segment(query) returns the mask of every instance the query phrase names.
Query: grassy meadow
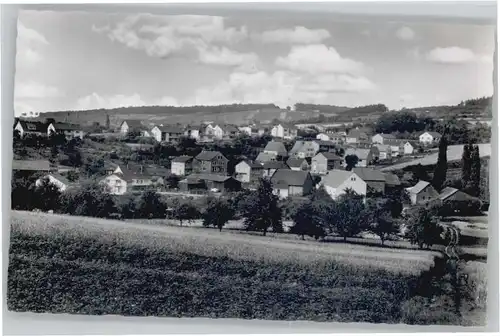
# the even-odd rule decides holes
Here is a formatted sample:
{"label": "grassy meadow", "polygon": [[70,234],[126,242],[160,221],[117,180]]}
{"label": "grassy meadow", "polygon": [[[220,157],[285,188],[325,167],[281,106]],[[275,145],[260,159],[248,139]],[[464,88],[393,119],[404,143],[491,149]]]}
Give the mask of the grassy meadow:
{"label": "grassy meadow", "polygon": [[[429,278],[423,277],[439,258],[439,252],[385,248],[348,244],[276,239],[272,237],[245,235],[209,229],[172,227],[58,215],[12,211],[8,290],[8,306],[10,310],[61,313],[90,314],[113,314],[147,316],[200,317],[390,323],[408,323],[408,317],[404,307],[428,285]],[[451,317],[434,316],[414,323],[455,323]]]}

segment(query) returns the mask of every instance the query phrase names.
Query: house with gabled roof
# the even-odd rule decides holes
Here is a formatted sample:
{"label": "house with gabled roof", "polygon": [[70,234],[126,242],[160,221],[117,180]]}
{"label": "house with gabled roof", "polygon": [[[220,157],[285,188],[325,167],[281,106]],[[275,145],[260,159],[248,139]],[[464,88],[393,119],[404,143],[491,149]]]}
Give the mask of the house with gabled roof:
{"label": "house with gabled roof", "polygon": [[304,171],[308,170],[310,166],[308,162],[305,158],[292,158],[294,157],[290,158],[286,161],[287,166],[292,170],[297,170]]}
{"label": "house with gabled roof", "polygon": [[141,132],[144,128],[140,120],[136,120],[126,119],[128,120],[123,120],[120,126],[120,134],[125,135],[131,132]]}
{"label": "house with gabled roof", "polygon": [[256,183],[263,175],[264,170],[264,166],[257,162],[253,162],[249,160],[241,160],[235,167],[235,178],[243,183]]}
{"label": "house with gabled roof", "polygon": [[64,192],[65,191],[69,188],[76,186],[77,184],[73,182],[71,182],[65,177],[58,173],[51,173],[41,177],[36,180],[35,184],[37,187],[42,185],[44,181],[44,179],[48,179],[48,182],[53,185],[57,187],[60,192]]}
{"label": "house with gabled roof", "polygon": [[413,186],[406,189],[409,194],[412,205],[419,205],[426,204],[432,201],[439,199],[439,193],[435,189],[429,182],[420,180],[417,184]]}
{"label": "house with gabled roof", "polygon": [[269,141],[266,145],[263,152],[266,153],[275,155],[277,157],[286,157],[288,153],[287,152],[285,145],[280,141]]}
{"label": "house with gabled roof", "polygon": [[311,160],[311,172],[317,174],[326,174],[330,170],[336,169],[340,169],[342,166],[343,159],[339,156],[332,152],[321,152],[314,156]]}
{"label": "house with gabled roof", "polygon": [[386,192],[390,190],[401,188],[401,182],[399,178],[396,174],[388,172],[384,172],[385,182],[385,186]]}
{"label": "house with gabled roof", "polygon": [[218,151],[203,151],[194,158],[193,163],[193,172],[196,173],[211,174],[215,174],[226,175],[227,171],[228,160],[223,154]]}
{"label": "house with gabled roof", "polygon": [[263,172],[262,176],[265,177],[270,177],[279,169],[286,170],[290,170],[290,167],[285,163],[281,161],[268,161],[270,162],[265,162],[263,165]]}
{"label": "house with gabled roof", "polygon": [[353,191],[360,196],[365,197],[367,193],[367,186],[366,182],[361,179],[354,171],[350,171],[335,169],[327,172],[321,179],[318,186],[323,186],[325,190],[330,196],[334,200],[338,199],[342,195],[343,195],[349,190]]}
{"label": "house with gabled roof", "polygon": [[379,133],[371,137],[372,143],[377,144],[387,144],[387,141],[390,140],[396,139],[396,138],[393,134],[389,134]]}
{"label": "house with gabled roof", "polygon": [[164,182],[163,178],[164,172],[155,173],[149,170],[143,165],[129,165],[125,167],[117,167],[114,172],[108,175],[101,180],[100,183],[106,185],[110,193],[116,195],[122,195],[128,192],[148,190],[156,190],[160,189],[164,186]]}
{"label": "house with gabled roof", "polygon": [[168,125],[164,126],[154,126],[151,131],[152,134],[156,141],[161,142],[176,142],[180,140],[180,139],[184,134],[184,129],[181,128],[177,126],[171,125]]}
{"label": "house with gabled roof", "polygon": [[255,160],[255,161],[263,164],[264,163],[273,161],[277,161],[277,156],[275,153],[265,152],[260,152],[257,156]]}
{"label": "house with gabled roof", "polygon": [[303,196],[307,195],[311,193],[313,189],[313,180],[309,172],[305,171],[296,171],[288,169],[277,169],[271,177],[271,182],[273,186],[273,192],[281,198],[285,198],[291,196]]}
{"label": "house with gabled roof", "polygon": [[219,125],[223,132],[223,137],[227,138],[232,139],[236,138],[240,133],[240,131],[237,126],[229,124],[222,124],[220,125]]}
{"label": "house with gabled roof", "polygon": [[379,152],[379,159],[382,160],[388,160],[392,159],[392,150],[391,146],[387,144],[382,144],[376,143],[372,146],[377,148]]}
{"label": "house with gabled roof", "polygon": [[366,182],[367,186],[367,194],[384,194],[385,192],[386,181],[386,177],[383,173],[378,170],[372,168],[360,167],[355,167],[351,170],[356,173],[362,180]]}
{"label": "house with gabled roof", "polygon": [[65,135],[66,139],[70,140],[71,139],[78,138],[83,139],[84,135],[84,133],[80,125],[76,124],[64,123],[54,122],[56,123],[50,123],[47,128],[47,132],[49,136],[52,134],[57,133]]}
{"label": "house with gabled roof", "polygon": [[441,192],[439,196],[442,206],[441,211],[448,214],[459,214],[461,213],[469,215],[474,214],[479,214],[482,206],[482,201],[478,198],[470,195],[458,189],[451,187],[445,187]]}
{"label": "house with gabled roof", "polygon": [[192,172],[193,166],[193,162],[194,158],[191,156],[186,155],[182,155],[182,156],[175,157],[171,162],[171,173],[174,175],[181,176],[188,175]]}
{"label": "house with gabled roof", "polygon": [[32,135],[43,136],[48,134],[47,129],[48,126],[44,123],[37,121],[28,121],[19,119],[14,127],[14,132],[18,132],[20,137],[24,137],[24,136],[29,134]]}
{"label": "house with gabled roof", "polygon": [[434,145],[440,142],[442,136],[440,133],[432,131],[428,131],[421,133],[419,136],[419,142],[424,145]]}
{"label": "house with gabled roof", "polygon": [[289,139],[294,139],[296,136],[297,138],[298,130],[294,125],[289,125],[282,123],[284,124],[279,124],[272,127],[271,130],[271,136],[278,138]]}
{"label": "house with gabled roof", "polygon": [[315,156],[319,151],[320,150],[320,146],[318,142],[316,141],[311,141],[297,140],[291,150],[288,152],[289,157],[304,158],[311,158]]}
{"label": "house with gabled roof", "polygon": [[369,148],[371,149],[357,148],[347,148],[344,154],[344,165],[345,163],[345,157],[349,155],[354,155],[358,157],[358,162],[357,167],[366,167],[374,162],[378,161],[379,157],[379,155],[378,148],[374,147]]}
{"label": "house with gabled roof", "polygon": [[350,130],[346,137],[346,143],[349,144],[355,144],[361,141],[366,141],[369,139],[367,133],[359,129],[353,129],[351,130]]}

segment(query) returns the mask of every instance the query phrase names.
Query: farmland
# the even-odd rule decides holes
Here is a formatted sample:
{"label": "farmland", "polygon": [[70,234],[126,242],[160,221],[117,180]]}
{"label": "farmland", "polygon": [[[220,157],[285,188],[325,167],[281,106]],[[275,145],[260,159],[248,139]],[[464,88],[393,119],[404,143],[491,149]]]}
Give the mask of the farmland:
{"label": "farmland", "polygon": [[[145,315],[185,317],[189,316],[264,319],[334,321],[344,322],[355,321],[394,323],[406,322],[406,317],[400,306],[418,292],[422,274],[434,265],[438,252],[379,248],[379,247],[280,240],[270,237],[243,235],[206,229],[171,227],[95,219],[12,211],[8,293],[8,305],[11,310],[59,313]],[[426,323],[447,323],[449,317],[434,317]]]}

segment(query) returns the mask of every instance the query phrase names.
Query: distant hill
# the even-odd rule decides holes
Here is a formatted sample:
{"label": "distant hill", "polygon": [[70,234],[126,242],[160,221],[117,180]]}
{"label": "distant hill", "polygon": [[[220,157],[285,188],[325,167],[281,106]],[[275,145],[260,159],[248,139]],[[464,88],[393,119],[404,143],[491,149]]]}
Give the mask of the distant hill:
{"label": "distant hill", "polygon": [[415,108],[410,108],[407,110],[415,112],[418,115],[424,115],[433,118],[492,118],[492,97],[481,97],[483,98],[471,99],[463,101],[459,104],[455,105],[432,106]]}
{"label": "distant hill", "polygon": [[320,115],[319,111],[282,109],[272,104],[235,104],[233,105],[205,106],[179,107],[161,106],[127,107],[110,109],[103,109],[79,111],[71,111],[49,112],[41,113],[37,120],[44,120],[48,118],[53,118],[58,121],[62,121],[86,125],[90,125],[97,122],[103,125],[106,123],[106,116],[109,115],[110,125],[114,127],[118,126],[123,119],[133,119],[142,120],[144,125],[153,124],[173,124],[177,123],[190,124],[198,124],[204,121],[209,121],[239,125],[251,123],[269,123],[276,119],[281,121],[294,122],[301,119],[308,118],[313,118]]}

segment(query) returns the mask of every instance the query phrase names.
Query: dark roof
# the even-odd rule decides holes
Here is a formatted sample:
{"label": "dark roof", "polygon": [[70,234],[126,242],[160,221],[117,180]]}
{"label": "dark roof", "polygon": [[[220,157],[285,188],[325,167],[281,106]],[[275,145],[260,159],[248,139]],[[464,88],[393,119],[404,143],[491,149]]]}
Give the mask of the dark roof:
{"label": "dark roof", "polygon": [[49,171],[50,169],[50,162],[47,160],[13,160],[12,170],[31,171]]}
{"label": "dark roof", "polygon": [[46,132],[47,130],[48,125],[38,121],[34,121],[18,120],[21,125],[24,131],[33,132]]}
{"label": "dark roof", "polygon": [[358,167],[356,167],[352,169],[360,178],[366,182],[367,181],[386,181],[386,178],[383,173],[377,170],[370,168]]}
{"label": "dark roof", "polygon": [[313,141],[317,143],[321,146],[328,146],[335,147],[337,146],[335,142],[331,141],[321,140],[315,140]]}
{"label": "dark roof", "polygon": [[353,137],[357,138],[362,137],[367,137],[367,133],[364,132],[358,129],[353,129],[348,133],[348,137]]}
{"label": "dark roof", "polygon": [[77,124],[63,123],[54,123],[52,124],[56,130],[70,131],[77,130],[77,131],[81,130],[81,126]]}
{"label": "dark roof", "polygon": [[401,185],[401,183],[398,176],[392,173],[384,173],[385,179],[386,184],[390,185],[395,186]]}
{"label": "dark roof", "polygon": [[226,124],[224,125],[220,125],[219,127],[225,132],[239,132],[239,128],[233,125]]}
{"label": "dark roof", "polygon": [[164,126],[154,126],[156,127],[163,133],[184,133],[184,131],[182,128],[175,126],[170,125],[166,125]]}
{"label": "dark roof", "polygon": [[221,155],[224,157],[223,154],[218,151],[203,151],[195,157],[198,160],[205,161],[209,161],[213,160],[216,156]]}
{"label": "dark roof", "polygon": [[278,155],[286,155],[287,153],[287,151],[283,143],[284,142],[276,141],[269,141],[264,149],[264,151],[274,151],[278,153]]}
{"label": "dark roof", "polygon": [[260,152],[256,158],[256,161],[263,162],[261,163],[269,162],[275,159],[276,159],[276,155],[269,153],[261,152],[261,154]]}
{"label": "dark roof", "polygon": [[297,171],[286,169],[278,169],[271,178],[271,182],[276,186],[303,186],[310,175],[309,172],[303,171]]}
{"label": "dark roof", "polygon": [[305,160],[306,164],[308,162],[304,159],[296,158],[289,158],[286,163],[289,167],[301,167]]}
{"label": "dark roof", "polygon": [[177,157],[172,160],[172,162],[179,162],[184,163],[189,161],[193,159],[193,157],[185,155],[184,155]]}
{"label": "dark roof", "polygon": [[342,158],[334,153],[332,152],[321,152],[316,155],[322,155],[328,160],[342,161]]}
{"label": "dark roof", "polygon": [[284,163],[279,161],[268,161],[263,164],[264,169],[287,169],[288,171],[289,167]]}

